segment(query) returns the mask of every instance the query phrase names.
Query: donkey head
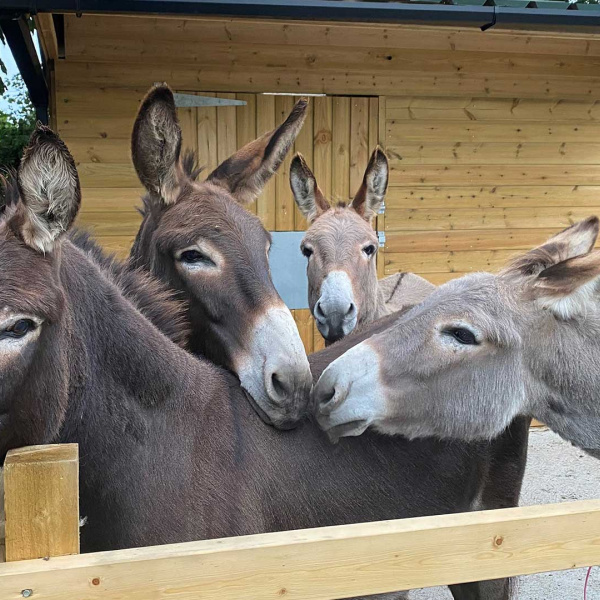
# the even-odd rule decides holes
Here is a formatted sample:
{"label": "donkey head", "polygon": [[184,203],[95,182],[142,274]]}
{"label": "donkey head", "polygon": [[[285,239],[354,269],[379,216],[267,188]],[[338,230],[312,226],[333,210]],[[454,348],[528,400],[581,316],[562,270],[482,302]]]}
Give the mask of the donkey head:
{"label": "donkey head", "polygon": [[[35,443],[47,443],[55,439],[64,418],[68,388],[66,345],[58,339],[66,333],[60,325],[64,320],[64,298],[59,275],[61,239],[74,220],[80,204],[80,188],[74,161],[62,141],[48,128],[38,125],[24,154],[16,181],[4,181],[6,192],[6,206],[0,221],[0,370],[0,457],[11,447]],[[34,376],[43,371],[47,378]]]}
{"label": "donkey head", "polygon": [[366,170],[362,184],[351,204],[347,206],[342,203],[332,207],[322,194],[314,176],[301,155],[297,155],[291,163],[290,180],[296,203],[310,224],[302,243],[301,250],[308,260],[307,272],[309,285],[309,305],[320,332],[328,342],[336,341],[351,332],[356,326],[374,319],[377,308],[377,289],[376,254],[378,247],[378,240],[370,222],[377,213],[385,195],[388,179],[388,164],[386,155],[377,147],[372,155]]}
{"label": "donkey head", "polygon": [[274,288],[269,269],[268,255],[271,239],[258,218],[247,211],[243,205],[255,199],[282,162],[303,124],[307,102],[300,100],[284,123],[277,129],[248,144],[217,167],[204,182],[198,183],[181,155],[181,132],[172,93],[166,85],[153,87],[143,101],[133,130],[132,143],[133,161],[140,179],[148,191],[144,219],[132,251],[133,263],[148,269],[181,294],[188,304],[193,336],[190,346],[192,350],[236,372],[262,418],[279,427],[290,426],[305,409],[312,382],[307,358],[293,318]]}
{"label": "donkey head", "polygon": [[598,234],[598,219],[593,217],[574,225],[513,262],[497,276],[479,273],[451,281],[434,291],[424,302],[407,312],[389,329],[352,348],[325,371],[314,389],[322,426],[334,436],[357,435],[371,425],[381,432],[402,434],[412,438],[430,435],[463,439],[490,438],[498,434],[519,414],[535,416],[576,445],[600,455],[600,368],[600,252],[591,252]]}

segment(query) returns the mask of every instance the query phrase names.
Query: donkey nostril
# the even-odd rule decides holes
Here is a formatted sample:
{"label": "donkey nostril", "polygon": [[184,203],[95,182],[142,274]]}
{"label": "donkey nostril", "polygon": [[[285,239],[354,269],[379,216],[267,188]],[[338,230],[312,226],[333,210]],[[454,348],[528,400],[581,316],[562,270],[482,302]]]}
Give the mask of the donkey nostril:
{"label": "donkey nostril", "polygon": [[273,373],[271,377],[271,381],[273,388],[275,394],[279,397],[284,398],[286,394],[286,388],[285,386],[277,374],[278,373]]}
{"label": "donkey nostril", "polygon": [[315,316],[318,318],[325,319],[325,315],[322,309],[320,300],[318,301],[315,306]]}
{"label": "donkey nostril", "polygon": [[355,304],[351,302],[348,310],[346,314],[346,316],[351,316],[355,314],[356,310]]}
{"label": "donkey nostril", "polygon": [[335,386],[331,386],[330,388],[325,390],[321,390],[319,396],[319,409],[323,412],[330,412],[333,408],[333,401],[336,395],[336,390]]}

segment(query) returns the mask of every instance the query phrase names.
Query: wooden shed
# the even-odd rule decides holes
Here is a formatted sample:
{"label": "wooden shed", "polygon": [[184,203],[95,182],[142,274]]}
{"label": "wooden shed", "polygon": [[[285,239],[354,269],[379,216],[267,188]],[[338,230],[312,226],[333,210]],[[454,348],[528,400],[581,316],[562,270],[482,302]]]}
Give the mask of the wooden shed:
{"label": "wooden shed", "polygon": [[[36,2],[38,27],[50,75],[50,119],[75,155],[84,190],[81,224],[91,228],[105,246],[125,256],[139,225],[140,186],[130,161],[129,138],[138,103],[152,82],[167,81],[174,91],[245,100],[245,107],[180,108],[186,146],[194,148],[208,171],[241,145],[282,121],[298,94],[314,94],[308,119],[295,147],[306,156],[327,196],[348,201],[359,185],[370,151],[379,142],[390,156],[392,171],[385,209],[375,225],[385,238],[378,261],[379,276],[411,270],[438,284],[472,270],[495,270],[518,250],[525,249],[576,220],[600,211],[600,34],[598,17],[583,11],[524,8],[436,6],[378,2],[337,2],[333,0],[254,2],[122,2],[122,10],[133,14],[99,12],[81,2]],[[306,224],[294,206],[287,175],[289,159],[252,209],[271,231],[303,230]],[[306,310],[295,315],[309,351],[320,341]],[[162,14],[151,6],[172,4]],[[73,4],[82,12],[62,14]]]}

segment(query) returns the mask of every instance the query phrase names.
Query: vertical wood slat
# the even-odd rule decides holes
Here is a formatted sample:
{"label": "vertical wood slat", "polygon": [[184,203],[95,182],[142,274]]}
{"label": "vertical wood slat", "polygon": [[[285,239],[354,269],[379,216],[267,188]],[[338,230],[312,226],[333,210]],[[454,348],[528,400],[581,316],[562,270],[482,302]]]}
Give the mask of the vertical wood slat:
{"label": "vertical wood slat", "polygon": [[[241,93],[236,96],[238,100],[245,101],[247,105],[237,107],[237,146],[239,150],[245,145],[255,140],[258,136],[256,128],[256,94],[243,94]],[[254,214],[257,214],[257,201],[255,200],[245,207]]]}
{"label": "vertical wood slat", "polygon": [[[283,162],[274,176],[276,183],[276,229],[279,231],[294,231],[294,222],[295,204],[289,182],[289,169],[293,152],[288,152]],[[293,96],[275,96],[276,127],[281,125],[285,120],[293,108],[294,100]]]}
{"label": "vertical wood slat", "polygon": [[[219,164],[235,153],[238,147],[237,142],[237,129],[236,125],[237,117],[237,106],[219,106],[217,109],[217,162]],[[235,99],[235,93],[219,93],[217,96],[221,98],[231,99]]]}
{"label": "vertical wood slat", "polygon": [[[198,162],[199,166],[203,168],[200,178],[204,179],[218,166],[217,141],[217,111],[216,107],[199,107],[197,110],[197,142]],[[214,97],[215,93],[201,93],[202,96]]]}
{"label": "vertical wood slat", "polygon": [[293,311],[292,311],[299,333],[304,345],[307,354],[313,352],[314,343],[313,342],[314,332],[313,319],[309,309],[298,309]]}
{"label": "vertical wood slat", "polygon": [[[296,139],[294,150],[294,154],[300,152],[304,157],[310,169],[313,170],[313,165],[315,138],[313,127],[314,117],[314,103],[310,102],[308,107],[305,122]],[[299,231],[306,230],[307,226],[306,220],[294,202],[294,230]],[[289,179],[288,184],[289,187]]]}
{"label": "vertical wood slat", "polygon": [[333,147],[332,143],[333,133],[333,101],[332,97],[316,97],[314,100],[314,115],[313,119],[314,139],[313,170],[316,180],[326,199],[331,202],[332,196],[332,155]]}
{"label": "vertical wood slat", "polygon": [[[386,97],[382,96],[377,100],[377,113],[371,112],[370,128],[373,128],[373,135],[376,135],[376,143],[385,149],[386,105]],[[385,277],[385,246],[379,248],[377,256],[377,273],[379,278]],[[385,232],[385,213],[377,215],[376,225],[377,231]]]}
{"label": "vertical wood slat", "polygon": [[[273,177],[266,185],[262,193],[257,200],[257,214],[267,230],[272,231],[276,229],[276,208],[275,204],[276,194],[276,183]],[[271,95],[258,95],[257,100],[256,123],[257,135],[259,136],[275,128],[275,97]]]}
{"label": "vertical wood slat", "polygon": [[361,184],[367,164],[370,150],[368,146],[369,140],[369,99],[356,97],[351,99],[350,120],[350,179],[349,188],[350,196],[354,197]]}
{"label": "vertical wood slat", "polygon": [[4,474],[6,524],[6,561],[15,561],[79,553],[79,469],[77,444],[54,445],[25,447],[9,451],[5,459]]}
{"label": "vertical wood slat", "polygon": [[178,108],[177,113],[182,133],[182,151],[191,150],[195,152],[197,157],[198,149],[198,128],[197,109],[192,107],[188,108]]}
{"label": "vertical wood slat", "polygon": [[332,158],[332,200],[347,202],[350,200],[350,98],[346,97],[334,97],[333,101]]}

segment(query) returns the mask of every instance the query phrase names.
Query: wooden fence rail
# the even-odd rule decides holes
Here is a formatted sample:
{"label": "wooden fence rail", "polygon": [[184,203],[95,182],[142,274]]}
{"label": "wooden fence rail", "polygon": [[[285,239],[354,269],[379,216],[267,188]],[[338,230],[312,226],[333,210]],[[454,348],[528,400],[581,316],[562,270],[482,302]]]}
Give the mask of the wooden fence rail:
{"label": "wooden fence rail", "polygon": [[[0,565],[0,599],[16,599],[29,596],[46,600],[128,599],[133,600],[220,598],[218,600],[313,599],[324,600],[392,591],[582,567],[600,563],[600,504],[599,500],[372,523],[294,531],[56,558],[19,561]],[[46,519],[46,523],[57,523],[61,520]]]}

